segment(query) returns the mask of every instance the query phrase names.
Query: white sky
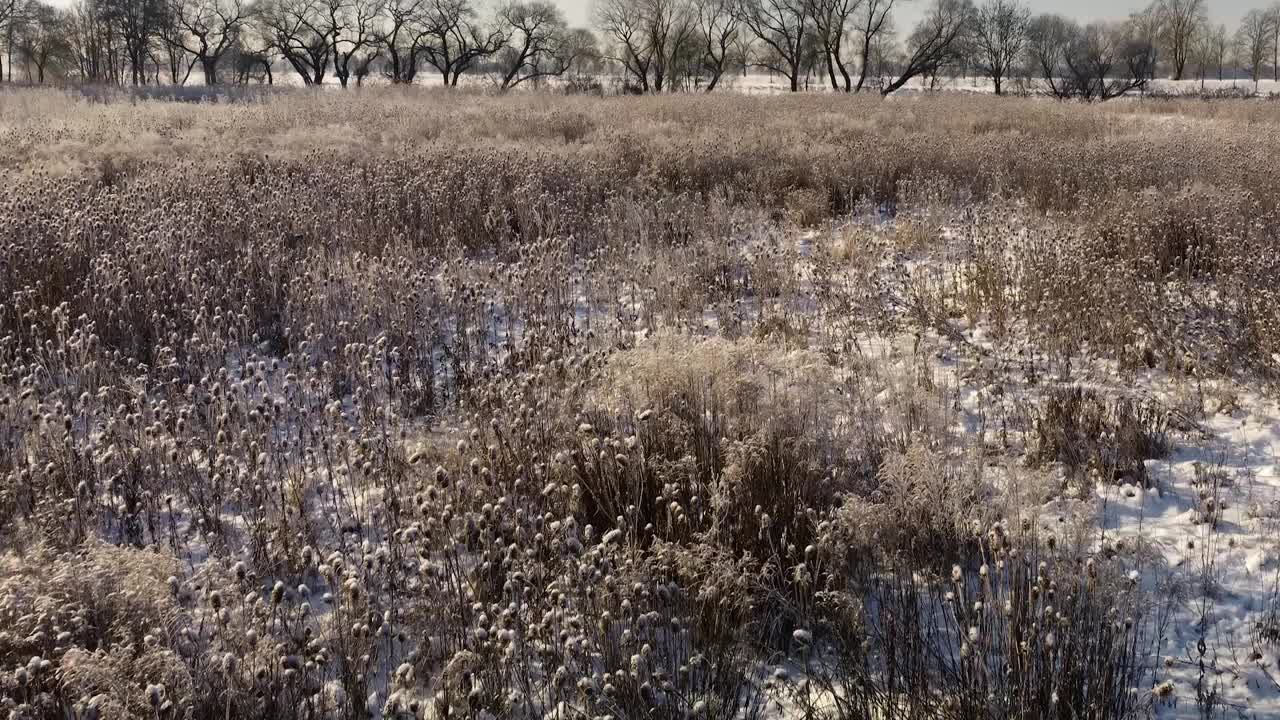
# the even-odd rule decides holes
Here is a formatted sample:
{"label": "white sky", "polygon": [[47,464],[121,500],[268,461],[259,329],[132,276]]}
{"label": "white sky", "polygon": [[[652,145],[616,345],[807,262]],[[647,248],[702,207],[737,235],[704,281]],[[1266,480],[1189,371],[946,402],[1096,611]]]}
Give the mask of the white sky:
{"label": "white sky", "polygon": [[[1123,19],[1130,13],[1149,4],[1149,0],[1024,0],[1034,12],[1054,12],[1083,21],[1103,19]],[[1212,22],[1226,24],[1230,32],[1234,32],[1242,16],[1253,7],[1265,8],[1280,0],[1209,0],[1209,12]],[[930,0],[897,0],[894,13],[899,31],[905,31],[912,27]],[[552,0],[562,7],[571,25],[591,27],[591,10],[594,0]],[[72,0],[49,0],[56,6],[69,6]],[[479,0],[481,5],[492,5],[500,0]]]}
{"label": "white sky", "polygon": [[[1149,4],[1149,0],[1024,0],[1035,13],[1054,12],[1083,21],[1106,19],[1123,19],[1133,12]],[[1215,23],[1225,23],[1233,33],[1241,17],[1252,7],[1266,7],[1276,0],[1208,0],[1210,18]],[[914,24],[930,0],[897,0],[894,13],[900,30],[905,30]],[[571,24],[585,26],[590,24],[592,0],[555,0],[564,11]]]}

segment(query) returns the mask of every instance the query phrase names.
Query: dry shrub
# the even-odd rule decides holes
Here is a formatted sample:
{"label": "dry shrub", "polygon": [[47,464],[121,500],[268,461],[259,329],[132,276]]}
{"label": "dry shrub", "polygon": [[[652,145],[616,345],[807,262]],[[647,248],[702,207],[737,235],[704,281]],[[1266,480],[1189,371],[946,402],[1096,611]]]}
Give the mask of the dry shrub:
{"label": "dry shrub", "polygon": [[[810,621],[822,632],[802,655],[812,659],[793,692],[802,705],[834,704],[836,717],[1009,717],[1032,720],[1059,706],[1095,718],[1124,718],[1142,714],[1150,701],[1130,689],[1143,682],[1149,670],[1137,657],[1154,649],[1158,620],[1153,617],[1151,597],[1129,578],[1131,562],[1100,557],[1080,562],[1081,545],[1041,531],[1035,523],[977,525],[968,535],[950,572],[909,554],[887,562],[882,547],[866,548],[868,526],[863,508],[846,507],[826,525],[822,545],[809,555],[808,565],[835,576],[819,594]],[[936,514],[950,532],[955,516]],[[919,545],[910,552],[930,552]]]}
{"label": "dry shrub", "polygon": [[[171,579],[179,570],[177,559],[148,550],[135,550],[92,541],[75,551],[58,553],[37,546],[24,556],[6,555],[0,573],[0,667],[28,666],[32,657],[48,660],[52,666],[32,675],[26,688],[5,687],[6,691],[45,711],[95,699],[102,717],[150,715],[153,711],[145,689],[150,685],[164,685],[167,702],[183,707],[195,700],[187,666],[173,650],[184,617]],[[4,683],[14,682],[12,673],[4,674]]]}
{"label": "dry shrub", "polygon": [[832,211],[828,200],[820,191],[809,189],[792,191],[786,195],[785,205],[787,214],[792,222],[801,227],[814,227],[832,218]]}
{"label": "dry shrub", "polygon": [[[702,519],[693,526],[705,528],[716,541],[735,550],[755,549],[765,556],[785,538],[798,544],[811,534],[810,512],[830,505],[841,490],[854,480],[848,475],[861,466],[859,454],[870,451],[851,433],[835,370],[820,354],[803,350],[788,351],[759,340],[698,339],[666,335],[612,358],[587,400],[588,416],[619,423],[623,431],[635,431],[646,454],[645,462],[656,469],[645,497],[693,502]],[[592,495],[607,498],[608,488],[593,488]],[[620,499],[607,501],[609,506],[627,505]]]}
{"label": "dry shrub", "polygon": [[1167,414],[1156,405],[1127,398],[1107,399],[1093,391],[1077,386],[1053,388],[1033,421],[1033,435],[1028,455],[1033,463],[1061,462],[1076,481],[1087,475],[1109,482],[1125,482],[1142,485],[1150,483],[1144,461],[1165,456],[1169,449]]}
{"label": "dry shrub", "polygon": [[996,492],[983,477],[980,468],[950,461],[940,453],[920,445],[913,445],[904,451],[889,453],[879,471],[875,490],[866,496],[846,496],[831,520],[840,533],[841,545],[847,545],[851,554],[881,559],[888,564],[903,563],[910,567],[933,567],[936,571],[952,564],[971,540],[974,526],[984,527],[999,518],[993,500]]}

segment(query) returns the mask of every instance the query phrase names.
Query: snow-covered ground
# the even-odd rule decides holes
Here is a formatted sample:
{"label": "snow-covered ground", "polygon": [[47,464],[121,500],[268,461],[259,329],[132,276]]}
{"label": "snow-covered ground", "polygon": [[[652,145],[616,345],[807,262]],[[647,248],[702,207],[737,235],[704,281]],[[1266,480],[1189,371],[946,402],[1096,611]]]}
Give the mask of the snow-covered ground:
{"label": "snow-covered ground", "polygon": [[[864,349],[878,366],[907,365],[922,347],[937,359],[932,371],[938,382],[956,389],[956,431],[992,447],[1002,444],[999,432],[983,421],[999,406],[1026,407],[1043,403],[1048,387],[1084,386],[1106,397],[1134,398],[1164,409],[1171,416],[1168,455],[1146,461],[1147,484],[1096,481],[1089,487],[1072,489],[1042,506],[1041,515],[1047,527],[1066,518],[1097,525],[1096,553],[1120,546],[1143,566],[1142,584],[1157,591],[1169,614],[1155,631],[1159,656],[1149,658],[1152,686],[1169,682],[1173,692],[1153,702],[1156,717],[1169,718],[1222,717],[1280,717],[1280,609],[1280,403],[1261,379],[1202,379],[1156,369],[1122,370],[1111,360],[1077,358],[1050,382],[1030,382],[1020,373],[1016,342],[994,340],[987,323],[954,319],[950,332],[926,332],[924,339],[879,338]],[[944,244],[907,263],[936,270],[939,277],[949,277],[958,269],[948,260],[962,252],[945,247],[955,239],[944,230]],[[801,240],[802,247],[829,241],[816,232]]]}
{"label": "snow-covered ground", "polygon": [[[1159,79],[1151,82],[1147,92],[1191,95],[1221,91],[1246,92],[1253,90],[1263,97],[1280,93],[1280,82],[1265,78],[1255,86],[1250,80],[1242,79],[1186,79],[1178,81]],[[790,92],[789,80],[781,74],[754,70],[745,74],[734,73],[722,77],[719,90],[749,94],[784,94]],[[945,77],[933,79],[915,79],[907,83],[899,92],[932,90],[936,91],[993,93],[993,85],[987,77]],[[459,86],[481,90],[498,88],[496,77],[480,73],[463,75]],[[829,78],[824,75],[809,75],[801,79],[800,89],[805,92],[833,92]],[[291,87],[303,85],[297,73],[284,66],[274,68],[273,83]],[[420,71],[413,84],[423,87],[443,87],[442,77],[429,69]],[[615,91],[621,86],[621,78],[612,74],[597,78],[606,92]],[[1018,93],[1025,87],[1034,88],[1038,83],[1009,79],[1005,83],[1007,93]],[[385,77],[375,74],[364,80],[362,86],[375,87],[389,84]],[[324,78],[323,87],[340,88],[339,80],[330,73]],[[880,79],[872,78],[865,83],[863,91],[873,91],[880,86]],[[194,74],[187,80],[187,86],[194,87],[204,86],[200,75]],[[353,77],[349,84],[354,88],[357,83]],[[551,80],[549,84],[554,87],[559,81]],[[1145,93],[1135,92],[1134,97]]]}

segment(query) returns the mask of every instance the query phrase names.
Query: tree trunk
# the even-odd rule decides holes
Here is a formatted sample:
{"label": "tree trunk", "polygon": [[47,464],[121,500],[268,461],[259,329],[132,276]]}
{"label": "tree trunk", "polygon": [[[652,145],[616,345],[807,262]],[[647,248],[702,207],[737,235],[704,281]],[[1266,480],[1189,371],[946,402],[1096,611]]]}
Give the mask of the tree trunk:
{"label": "tree trunk", "polygon": [[855,92],[861,92],[864,86],[868,73],[870,61],[870,39],[864,35],[862,47],[860,68],[859,71],[859,77],[856,85]]}
{"label": "tree trunk", "polygon": [[206,86],[215,86],[218,82],[217,78],[216,67],[217,62],[215,58],[205,56],[200,58],[201,64]]}
{"label": "tree trunk", "polygon": [[526,37],[525,43],[521,49],[518,57],[503,79],[501,89],[505,91],[511,87],[513,81],[528,60],[531,41]]}
{"label": "tree trunk", "polygon": [[716,87],[723,73],[723,69],[722,70],[714,71],[705,90],[705,93],[711,93]]}
{"label": "tree trunk", "polygon": [[993,73],[993,82],[994,94],[998,96],[1002,95],[1002,76],[998,73]]}
{"label": "tree trunk", "polygon": [[852,81],[846,64],[841,61],[837,51],[836,58],[836,66],[840,73],[843,80],[844,93],[850,93],[852,90]]}

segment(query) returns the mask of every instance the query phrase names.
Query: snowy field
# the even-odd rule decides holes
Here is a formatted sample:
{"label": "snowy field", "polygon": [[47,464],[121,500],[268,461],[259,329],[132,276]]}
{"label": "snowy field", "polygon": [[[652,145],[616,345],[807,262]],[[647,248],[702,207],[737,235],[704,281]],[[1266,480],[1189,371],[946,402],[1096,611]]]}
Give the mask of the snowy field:
{"label": "snowy field", "polygon": [[269,95],[254,103],[102,102],[47,89],[0,94],[0,163],[9,177],[0,221],[0,700],[13,718],[783,718],[1262,718],[1280,716],[1280,194],[1280,107],[1268,102],[1059,103],[954,90],[886,104],[875,97],[775,96],[768,76],[752,76],[725,95],[605,98],[383,90]]}
{"label": "snowy field", "polygon": [[[1280,82],[1267,78],[1255,85],[1247,79],[1226,79],[1206,78],[1181,80],[1159,79],[1152,81],[1145,92],[1133,91],[1132,96],[1137,97],[1152,93],[1179,95],[1192,95],[1225,91],[1238,92],[1252,91],[1263,97],[1280,93]],[[717,88],[723,91],[746,94],[785,94],[790,92],[789,80],[781,74],[754,70],[744,74],[735,73],[723,76]],[[969,76],[911,80],[900,92],[923,91],[939,91],[992,93],[991,80],[981,77]],[[498,78],[483,74],[468,74],[461,78],[459,85],[470,89],[496,91],[500,84]],[[832,92],[829,78],[824,75],[811,75],[801,79],[801,89],[805,92]],[[290,87],[303,85],[298,75],[284,66],[273,71],[273,82]],[[1024,78],[1009,78],[1008,93],[1033,92],[1042,82]],[[428,68],[415,79],[414,84],[426,88],[443,87],[441,76]],[[621,85],[621,77],[609,75],[597,77],[602,88],[609,92],[616,92]],[[363,88],[389,85],[388,80],[377,73],[360,83]],[[337,77],[329,76],[324,79],[324,87],[340,88]],[[880,78],[869,78],[864,87],[869,92],[878,88]],[[188,86],[200,88],[203,84],[200,77],[192,75],[187,82]],[[557,78],[547,82],[552,88],[561,83]],[[357,82],[353,79],[349,82],[354,88]]]}

